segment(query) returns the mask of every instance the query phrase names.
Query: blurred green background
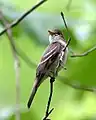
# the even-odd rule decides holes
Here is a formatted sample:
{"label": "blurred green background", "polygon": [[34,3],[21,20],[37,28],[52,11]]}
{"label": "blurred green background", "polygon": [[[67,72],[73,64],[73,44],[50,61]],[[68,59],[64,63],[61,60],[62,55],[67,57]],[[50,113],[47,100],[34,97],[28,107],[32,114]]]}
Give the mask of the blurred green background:
{"label": "blurred green background", "polygon": [[[68,36],[61,17],[59,12],[63,11],[65,15],[69,30],[70,30],[72,40],[70,44],[70,48],[77,53],[81,53],[96,45],[96,0],[58,0],[60,1],[53,0],[49,0],[43,4],[29,15],[18,25],[12,29],[15,41],[20,48],[25,52],[32,62],[38,64],[41,55],[48,44],[48,35],[47,30],[50,29],[57,28],[63,31],[64,34],[67,40]],[[84,85],[90,87],[94,87],[95,89],[96,83],[96,50],[85,57],[79,58],[71,58],[69,53],[68,61],[66,65],[67,69],[66,71],[62,70],[59,75],[63,77],[62,80],[57,78],[54,84],[54,91],[51,106],[55,108],[50,117],[53,120],[96,120],[96,93],[87,92],[82,90],[78,90],[74,89],[69,86],[65,85],[63,81],[66,78],[72,83],[79,85]],[[0,37],[0,120],[14,120],[15,118],[16,86],[14,66],[14,61],[12,53],[8,39],[5,34]],[[49,81],[47,80],[41,85],[37,93],[32,106],[30,110],[28,110],[26,105],[28,100],[29,95],[34,81],[36,67],[31,68],[20,58],[21,67],[20,70],[20,108],[21,120],[41,120],[45,113],[46,106],[48,98],[49,92]],[[17,18],[23,13],[37,3],[40,0],[29,0],[25,1],[21,0],[0,0],[0,9],[8,20],[11,22]],[[3,27],[0,23],[0,31],[2,31]]]}

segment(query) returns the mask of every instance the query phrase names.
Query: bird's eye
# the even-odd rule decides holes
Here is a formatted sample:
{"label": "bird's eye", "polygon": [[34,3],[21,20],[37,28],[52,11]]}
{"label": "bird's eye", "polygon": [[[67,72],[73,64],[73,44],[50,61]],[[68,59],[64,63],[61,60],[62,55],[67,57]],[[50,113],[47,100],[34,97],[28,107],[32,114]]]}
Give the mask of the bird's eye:
{"label": "bird's eye", "polygon": [[60,35],[60,32],[57,32],[56,35]]}
{"label": "bird's eye", "polygon": [[58,36],[59,35],[62,33],[58,32]]}

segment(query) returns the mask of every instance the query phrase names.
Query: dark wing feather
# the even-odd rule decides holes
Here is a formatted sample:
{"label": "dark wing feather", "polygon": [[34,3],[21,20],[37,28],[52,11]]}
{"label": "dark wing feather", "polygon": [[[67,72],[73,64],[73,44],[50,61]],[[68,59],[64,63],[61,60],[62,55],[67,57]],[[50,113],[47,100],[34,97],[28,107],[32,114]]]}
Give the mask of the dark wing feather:
{"label": "dark wing feather", "polygon": [[[39,64],[37,68],[36,76],[39,77],[41,79],[41,77],[43,77],[48,69],[49,69],[50,65],[53,63],[57,56],[58,56],[59,53],[60,53],[60,50],[62,50],[60,49],[61,48],[61,46],[59,42],[55,42],[49,45],[45,51],[41,59],[40,63]],[[40,76],[42,76],[40,77]]]}
{"label": "dark wing feather", "polygon": [[35,83],[34,83],[32,91],[29,99],[27,105],[29,109],[31,105],[35,95],[39,86],[42,82],[42,78],[43,78],[46,72],[50,67],[58,55],[60,51],[60,45],[61,47],[60,43],[56,42],[55,42],[51,44],[50,44],[45,51],[45,52],[42,57],[40,63],[37,68],[36,75]]}

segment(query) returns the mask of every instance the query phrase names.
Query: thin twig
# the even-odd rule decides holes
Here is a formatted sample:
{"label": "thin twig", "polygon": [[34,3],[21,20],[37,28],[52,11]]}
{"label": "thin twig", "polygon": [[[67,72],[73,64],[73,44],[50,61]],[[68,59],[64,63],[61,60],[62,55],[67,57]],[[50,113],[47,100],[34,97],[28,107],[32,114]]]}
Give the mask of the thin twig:
{"label": "thin twig", "polygon": [[71,39],[70,37],[67,43],[67,44],[63,50],[64,52],[70,43]]}
{"label": "thin twig", "polygon": [[50,93],[48,102],[46,111],[45,118],[44,116],[43,120],[49,120],[47,119],[49,115],[50,115],[54,108],[53,108],[49,111],[51,101],[53,92],[53,83],[55,80],[55,78],[50,78]]}
{"label": "thin twig", "polygon": [[30,9],[24,13],[17,19],[10,24],[6,27],[5,26],[5,30],[4,28],[0,33],[0,36],[6,32],[8,30],[6,29],[12,28],[18,24],[28,15],[34,10],[40,6],[42,4],[48,0],[42,0],[39,2]]}
{"label": "thin twig", "polygon": [[74,83],[70,83],[68,79],[64,77],[60,76],[58,76],[60,80],[61,79],[63,83],[75,89],[86,91],[91,92],[96,92],[96,88],[90,87],[87,86]]}
{"label": "thin twig", "polygon": [[91,88],[87,86],[79,85],[67,82],[64,81],[64,85],[65,84],[73,88],[86,91],[92,92],[96,92],[96,88]]}
{"label": "thin twig", "polygon": [[[15,43],[15,40],[14,43],[13,42],[11,43],[14,46],[13,44],[15,44],[15,47],[14,47],[15,52],[17,53],[17,55],[21,57],[21,59],[23,59],[28,66],[30,67],[33,68],[33,67],[36,67],[36,64],[31,61],[30,58],[25,54],[25,52],[22,51],[22,49],[21,50],[19,46],[17,46],[17,44]],[[31,9],[26,12],[23,15],[20,16],[20,18],[17,19],[12,24],[7,24],[7,26],[5,28],[6,29],[4,32],[6,32],[7,29],[15,26],[21,22],[31,12],[32,12],[33,10],[40,6],[40,4],[42,4],[43,2],[47,0],[44,0],[35,5],[37,4],[31,8]],[[4,34],[2,33],[2,34]],[[12,25],[12,26],[11,26]],[[2,32],[3,32],[3,31]]]}
{"label": "thin twig", "polygon": [[[95,46],[91,48],[85,52],[81,54],[78,54],[74,53],[71,51],[72,54],[71,57],[81,57],[86,56],[90,53],[96,50],[96,46]],[[64,23],[67,30],[68,35],[71,36],[70,35],[69,28],[68,30],[67,24],[65,20],[65,18],[63,12],[61,12],[61,15]],[[69,40],[72,38],[70,36]],[[69,42],[70,42],[71,41],[69,41]],[[69,45],[69,44],[68,43],[68,45]]]}
{"label": "thin twig", "polygon": [[68,37],[70,37],[69,40],[71,38],[69,30],[67,26],[67,25],[63,12],[61,12],[61,16],[63,20],[65,26],[67,30]]}
{"label": "thin twig", "polygon": [[[85,52],[81,54],[78,54],[74,53],[71,51],[72,54],[71,57],[81,57],[86,56],[90,53],[96,50],[96,46],[95,46],[91,48]],[[68,35],[70,36],[70,34],[69,30],[67,26],[67,24],[65,20],[65,18],[63,12],[61,12],[61,15],[65,26],[67,30]],[[71,37],[68,39],[71,40]],[[70,41],[69,40],[69,42],[70,42]],[[69,44],[68,43],[68,45],[69,45]],[[65,49],[66,49],[66,48],[65,47]]]}
{"label": "thin twig", "polygon": [[[14,41],[11,29],[7,29],[7,34],[11,47],[14,59],[14,65],[16,77],[16,120],[20,120],[20,105],[19,107],[20,103],[20,77],[19,72],[20,62],[16,53],[16,50]],[[6,27],[8,26],[8,22],[3,15],[1,11],[0,12],[0,18],[2,22],[2,24],[5,28]]]}
{"label": "thin twig", "polygon": [[73,57],[81,57],[89,55],[90,53],[96,50],[96,46],[95,46],[91,48],[85,52],[81,54],[78,54],[74,53],[70,56]]}

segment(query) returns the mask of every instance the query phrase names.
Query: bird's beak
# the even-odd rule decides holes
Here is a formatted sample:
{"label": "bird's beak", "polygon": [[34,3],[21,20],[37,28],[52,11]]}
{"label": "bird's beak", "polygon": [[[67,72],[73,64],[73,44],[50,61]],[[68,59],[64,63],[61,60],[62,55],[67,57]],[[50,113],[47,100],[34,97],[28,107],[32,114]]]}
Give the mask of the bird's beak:
{"label": "bird's beak", "polygon": [[51,35],[55,34],[54,33],[54,31],[50,30],[48,30],[48,33]]}

